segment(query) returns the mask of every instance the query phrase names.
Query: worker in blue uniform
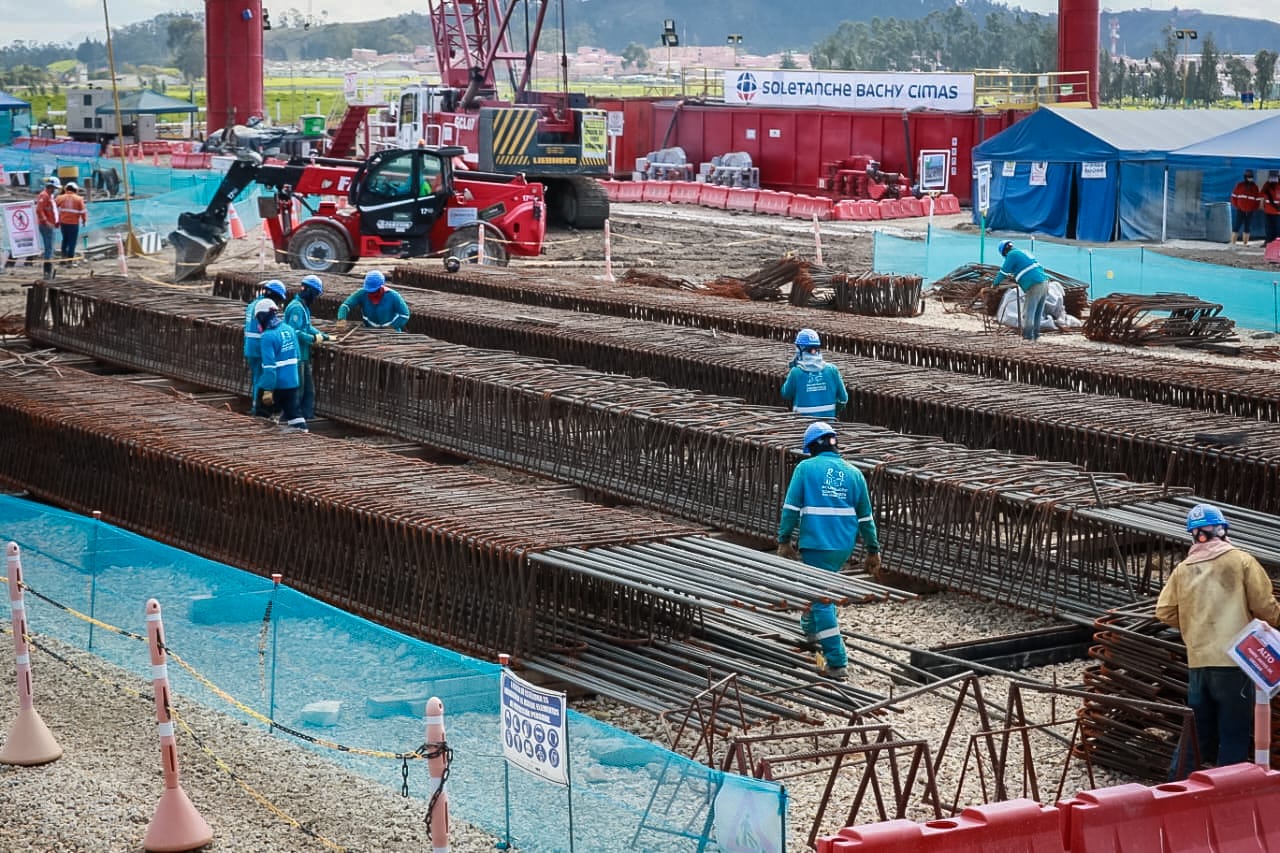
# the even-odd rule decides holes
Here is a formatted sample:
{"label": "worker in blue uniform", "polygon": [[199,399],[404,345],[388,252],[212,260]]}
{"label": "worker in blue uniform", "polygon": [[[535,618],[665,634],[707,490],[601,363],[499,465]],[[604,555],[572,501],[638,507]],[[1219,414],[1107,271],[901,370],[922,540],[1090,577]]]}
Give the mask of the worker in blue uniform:
{"label": "worker in blue uniform", "polygon": [[287,293],[285,286],[280,280],[270,280],[263,283],[259,296],[250,301],[245,310],[244,341],[244,354],[249,366],[251,383],[250,387],[255,390],[251,404],[251,415],[267,414],[260,407],[256,392],[261,371],[261,362],[259,342],[262,330],[258,323],[256,316],[257,305],[260,299],[268,299],[278,306],[283,306]]}
{"label": "worker in blue uniform", "polygon": [[260,393],[264,406],[279,405],[283,411],[282,423],[291,430],[307,432],[307,424],[298,407],[298,394],[299,380],[297,339],[292,327],[283,322],[277,306],[269,300],[260,300],[256,307],[256,317],[262,329],[260,341],[262,368],[256,391]]}
{"label": "worker in blue uniform", "polygon": [[1022,335],[1025,340],[1038,340],[1048,291],[1049,278],[1042,266],[1035,258],[1023,251],[1015,248],[1011,241],[1000,242],[999,250],[1005,261],[993,282],[998,288],[1005,277],[1010,277],[1022,293],[1020,312],[1022,323]]}
{"label": "worker in blue uniform", "polygon": [[834,420],[848,403],[848,392],[837,367],[825,361],[821,351],[821,339],[814,330],[805,328],[799,331],[795,340],[796,354],[791,363],[788,375],[781,389],[781,395],[784,401],[792,404],[792,411],[813,418]]}
{"label": "worker in blue uniform", "polygon": [[313,274],[304,277],[301,281],[299,290],[285,308],[284,321],[293,329],[297,339],[299,368],[299,397],[298,406],[303,418],[310,422],[315,416],[315,390],[311,355],[313,347],[331,339],[330,335],[315,328],[312,322],[311,305],[317,297],[323,293],[323,283],[319,277]]}
{"label": "worker in blue uniform", "polygon": [[[840,457],[836,431],[826,422],[815,422],[805,430],[803,448],[808,457],[800,462],[793,473],[785,498],[777,534],[778,555],[791,559],[798,557],[807,565],[838,572],[851,555],[860,535],[867,553],[864,568],[875,577],[880,571],[880,546],[867,484],[861,472]],[[836,604],[829,602],[812,602],[800,621],[807,641],[820,646],[819,674],[836,680],[847,677],[847,653],[840,629]]]}
{"label": "worker in blue uniform", "polygon": [[337,316],[340,328],[346,328],[351,308],[360,307],[364,325],[370,328],[389,328],[402,332],[410,317],[409,308],[400,295],[394,290],[386,286],[385,277],[381,271],[374,270],[366,274],[362,289],[358,290],[346,299],[339,308]]}

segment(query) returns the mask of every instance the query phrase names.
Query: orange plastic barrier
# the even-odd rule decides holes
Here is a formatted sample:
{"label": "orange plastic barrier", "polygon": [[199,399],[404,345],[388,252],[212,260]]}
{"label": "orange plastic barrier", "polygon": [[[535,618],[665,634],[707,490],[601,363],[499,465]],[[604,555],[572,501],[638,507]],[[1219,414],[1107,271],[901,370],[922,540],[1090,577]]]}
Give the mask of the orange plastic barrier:
{"label": "orange plastic barrier", "polygon": [[1276,263],[1280,263],[1280,239],[1277,239],[1264,246],[1264,259],[1269,262]]}
{"label": "orange plastic barrier", "polygon": [[726,202],[725,208],[731,210],[740,210],[750,212],[755,212],[757,199],[760,191],[754,189],[730,188]]}
{"label": "orange plastic barrier", "polygon": [[794,193],[763,189],[756,192],[755,212],[763,214],[787,216]]}
{"label": "orange plastic barrier", "polygon": [[809,196],[801,194],[794,194],[788,213],[791,217],[806,219],[811,219],[816,215],[818,219],[824,221],[832,219],[834,215],[834,204],[830,198]]}
{"label": "orange plastic barrier", "polygon": [[871,220],[877,220],[885,218],[889,218],[884,215],[884,210],[881,206],[880,202],[869,200],[861,200],[857,203],[861,205],[866,219]]}
{"label": "orange plastic barrier", "polygon": [[914,197],[907,197],[899,200],[900,207],[904,217],[917,217],[928,214],[927,206],[922,206],[921,200]]}
{"label": "orange plastic barrier", "polygon": [[610,179],[597,180],[601,187],[605,190],[606,194],[611,202],[619,201],[619,181]]}
{"label": "orange plastic barrier", "polygon": [[1280,850],[1280,774],[1250,762],[1194,772],[1186,781],[1147,787],[1134,783],[1086,792],[1061,803],[1063,842],[1071,853],[1165,853],[1169,851],[1257,851]]}
{"label": "orange plastic barrier", "polygon": [[881,219],[891,219],[902,218],[904,215],[900,199],[882,199],[877,203]]}
{"label": "orange plastic barrier", "polygon": [[845,199],[837,202],[833,205],[832,214],[833,218],[840,221],[846,221],[865,220],[866,216],[859,205],[858,201]]}
{"label": "orange plastic barrier", "polygon": [[617,189],[618,193],[617,201],[622,202],[637,202],[643,200],[644,182],[630,181],[620,181]]}
{"label": "orange plastic barrier", "polygon": [[837,835],[817,839],[817,853],[952,853],[1062,853],[1058,809],[1042,806],[1028,798],[967,808],[957,817],[920,824],[905,820],[896,820],[842,829]]}
{"label": "orange plastic barrier", "polygon": [[670,202],[671,183],[664,181],[645,181],[642,185],[642,200],[646,202]]}
{"label": "orange plastic barrier", "polygon": [[691,181],[672,181],[670,185],[670,201],[674,203],[691,204],[699,204],[702,190],[705,185]]}
{"label": "orange plastic barrier", "polygon": [[935,209],[935,213],[941,213],[952,214],[959,213],[961,209],[958,198],[954,194],[945,193],[938,196],[937,201],[939,206]]}
{"label": "orange plastic barrier", "polygon": [[725,209],[727,205],[730,188],[722,186],[708,184],[703,186],[700,196],[699,204],[703,206],[720,209]]}
{"label": "orange plastic barrier", "polygon": [[206,169],[212,167],[212,154],[208,153],[176,153],[171,156],[170,164],[172,168],[179,169]]}

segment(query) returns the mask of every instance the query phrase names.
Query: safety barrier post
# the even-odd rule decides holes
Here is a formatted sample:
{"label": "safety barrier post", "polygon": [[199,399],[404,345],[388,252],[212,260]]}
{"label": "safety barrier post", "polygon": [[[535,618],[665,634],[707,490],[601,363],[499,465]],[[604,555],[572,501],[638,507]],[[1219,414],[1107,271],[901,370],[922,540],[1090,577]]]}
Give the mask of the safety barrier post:
{"label": "safety barrier post", "polygon": [[9,542],[6,549],[8,577],[19,701],[19,712],[0,751],[0,763],[25,766],[33,766],[49,763],[61,757],[63,751],[35,709],[33,701],[32,681],[19,547],[15,542]]}
{"label": "safety barrier post", "polygon": [[[494,847],[501,850],[509,850],[511,846],[510,807],[509,761],[504,760],[502,764],[504,773],[504,797],[505,831],[504,840],[500,840]],[[510,655],[506,653],[500,653],[497,659],[504,670],[510,666]]]}
{"label": "safety barrier post", "polygon": [[239,217],[234,203],[228,204],[228,223],[232,239],[242,239],[246,237],[247,233],[244,225]]}
{"label": "safety barrier post", "polygon": [[427,820],[429,826],[433,853],[449,853],[449,827],[448,794],[445,786],[450,762],[445,731],[443,702],[437,697],[430,697],[426,707],[426,745],[428,752],[428,763],[430,779],[430,796]]}
{"label": "safety barrier post", "polygon": [[95,510],[91,513],[95,521],[91,543],[90,567],[89,565],[90,576],[89,625],[87,650],[93,651],[94,627],[94,622],[96,607],[96,591],[98,568],[98,538],[101,527],[102,511]]}
{"label": "safety barrier post", "polygon": [[611,243],[611,233],[610,222],[607,218],[603,224],[604,251],[605,267],[605,277],[607,281],[614,282],[615,278],[613,274],[612,264]]}
{"label": "safety barrier post", "polygon": [[262,225],[260,236],[260,242],[258,254],[258,264],[260,273],[265,272],[266,245],[267,237],[267,229],[264,221]]}
{"label": "safety barrier post", "polygon": [[272,613],[282,579],[282,573],[272,573],[271,578],[273,585],[271,596],[268,603],[266,618],[270,625],[272,641],[272,656],[269,707],[269,718],[273,727],[274,721],[276,704],[275,700],[277,663],[277,636],[276,621]]}
{"label": "safety barrier post", "polygon": [[210,843],[214,833],[187,796],[180,783],[176,738],[170,710],[170,691],[167,673],[167,659],[160,605],[156,599],[149,599],[146,606],[146,619],[152,670],[154,699],[165,787],[143,841],[144,850],[165,852],[193,850]]}
{"label": "safety barrier post", "polygon": [[1254,763],[1265,768],[1270,768],[1271,724],[1271,704],[1269,695],[1259,686],[1255,686],[1254,731]]}
{"label": "safety barrier post", "polygon": [[823,255],[822,248],[821,233],[818,214],[815,211],[812,216],[814,238],[815,242],[815,262],[819,265],[823,265]]}
{"label": "safety barrier post", "polygon": [[128,266],[122,237],[117,233],[116,238],[118,264],[121,275],[128,276]]}
{"label": "safety barrier post", "polygon": [[477,245],[477,263],[482,264],[486,264],[485,233],[485,229],[481,223],[477,230],[478,234]]}

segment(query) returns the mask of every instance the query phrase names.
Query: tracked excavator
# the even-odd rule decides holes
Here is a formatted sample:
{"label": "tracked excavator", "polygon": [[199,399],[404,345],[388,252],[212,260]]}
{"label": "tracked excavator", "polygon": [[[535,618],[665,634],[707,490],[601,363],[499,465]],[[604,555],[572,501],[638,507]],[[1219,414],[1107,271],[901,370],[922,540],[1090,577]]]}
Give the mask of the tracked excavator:
{"label": "tracked excavator", "polygon": [[271,191],[259,197],[259,209],[277,262],[316,273],[348,271],[358,258],[379,257],[411,258],[440,254],[449,266],[465,262],[506,265],[511,255],[536,257],[541,251],[547,223],[542,186],[520,176],[454,169],[454,161],[465,153],[460,147],[416,148],[382,150],[365,161],[319,158],[264,163],[257,154],[243,153],[231,165],[212,200],[204,211],[182,213],[169,239],[175,250],[175,281],[199,278],[227,245],[228,207],[254,182]]}

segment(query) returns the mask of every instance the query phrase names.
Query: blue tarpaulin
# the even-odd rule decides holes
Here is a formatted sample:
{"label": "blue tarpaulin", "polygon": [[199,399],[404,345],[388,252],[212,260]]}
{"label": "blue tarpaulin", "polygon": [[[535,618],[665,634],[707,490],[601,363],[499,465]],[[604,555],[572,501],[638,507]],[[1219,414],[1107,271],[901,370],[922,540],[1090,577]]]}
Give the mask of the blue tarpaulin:
{"label": "blue tarpaulin", "polygon": [[[1166,169],[1174,160],[1173,151],[1182,155],[1211,140],[1271,140],[1273,160],[1280,162],[1274,143],[1280,130],[1280,112],[1233,110],[1161,110],[1127,111],[1044,107],[973,149],[973,163],[990,163],[992,176],[991,204],[987,217],[989,227],[1039,233],[1096,242],[1118,239],[1159,239],[1163,236],[1203,239],[1211,234],[1210,218],[1225,212],[1214,209],[1227,201],[1216,180],[1202,188],[1199,176],[1171,176],[1167,202],[1164,190]],[[1178,159],[1203,170],[1206,162],[1221,162],[1221,149],[1207,148],[1196,162],[1187,154]]]}

